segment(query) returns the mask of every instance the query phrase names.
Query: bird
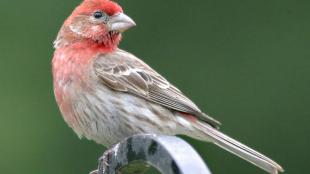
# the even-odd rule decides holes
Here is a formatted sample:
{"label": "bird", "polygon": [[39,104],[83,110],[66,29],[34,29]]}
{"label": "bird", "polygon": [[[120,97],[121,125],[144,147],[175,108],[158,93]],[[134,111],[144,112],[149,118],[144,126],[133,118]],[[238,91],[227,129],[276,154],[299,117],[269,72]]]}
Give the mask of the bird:
{"label": "bird", "polygon": [[117,2],[110,0],[83,0],[73,11],[63,24],[54,42],[55,51],[52,61],[53,89],[57,104],[65,121],[80,138],[84,137],[109,148],[127,137],[138,134],[185,135],[200,140],[212,143],[232,153],[272,174],[284,171],[282,167],[274,161],[262,154],[224,134],[219,130],[221,123],[200,110],[198,106],[165,78],[136,56],[119,48],[123,33],[137,24],[125,12]]}

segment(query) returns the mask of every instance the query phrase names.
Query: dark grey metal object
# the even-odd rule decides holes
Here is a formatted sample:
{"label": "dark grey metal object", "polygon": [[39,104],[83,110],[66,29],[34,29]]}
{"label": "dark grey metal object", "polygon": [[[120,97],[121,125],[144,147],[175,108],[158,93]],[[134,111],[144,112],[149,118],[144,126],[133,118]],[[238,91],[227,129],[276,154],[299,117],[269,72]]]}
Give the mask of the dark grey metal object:
{"label": "dark grey metal object", "polygon": [[94,173],[101,174],[120,174],[118,173],[127,174],[143,174],[151,166],[155,167],[159,171],[164,174],[211,174],[211,173],[199,155],[190,145],[180,138],[172,136],[168,136],[148,134],[144,134],[142,135],[137,135],[130,137],[119,143],[112,148],[106,151],[99,160],[99,165],[98,170]]}

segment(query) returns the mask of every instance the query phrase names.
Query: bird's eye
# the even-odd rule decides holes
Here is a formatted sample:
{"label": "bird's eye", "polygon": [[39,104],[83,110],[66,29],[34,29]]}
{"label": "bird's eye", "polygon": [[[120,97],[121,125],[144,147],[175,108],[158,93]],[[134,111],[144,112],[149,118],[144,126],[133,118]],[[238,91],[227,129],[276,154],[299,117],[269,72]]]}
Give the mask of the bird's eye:
{"label": "bird's eye", "polygon": [[99,19],[104,16],[103,12],[99,11],[95,11],[97,12],[94,12],[93,16],[95,17],[93,18]]}
{"label": "bird's eye", "polygon": [[93,13],[93,17],[96,19],[100,19],[99,20],[106,24],[109,20],[109,16],[105,13],[101,11],[96,11]]}

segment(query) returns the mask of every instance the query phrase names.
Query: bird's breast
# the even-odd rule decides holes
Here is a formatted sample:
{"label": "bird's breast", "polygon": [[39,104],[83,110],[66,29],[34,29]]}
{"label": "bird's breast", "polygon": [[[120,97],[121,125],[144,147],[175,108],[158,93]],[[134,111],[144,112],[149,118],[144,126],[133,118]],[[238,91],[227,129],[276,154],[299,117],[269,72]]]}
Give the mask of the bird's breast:
{"label": "bird's breast", "polygon": [[74,107],[79,96],[86,92],[84,91],[90,90],[91,81],[92,73],[91,69],[92,65],[92,58],[95,55],[89,51],[85,50],[82,52],[76,51],[72,49],[66,48],[56,50],[53,58],[52,65],[53,81],[55,98],[61,112],[65,120],[76,132],[79,136],[81,133],[78,128],[80,123],[80,121],[75,112],[74,114]]}
{"label": "bird's breast", "polygon": [[124,92],[116,91],[104,85],[100,79],[94,74],[92,59],[88,59],[79,60],[84,53],[61,51],[56,51],[53,60],[53,65],[54,91],[57,103],[65,120],[72,129],[81,137],[83,136],[105,145],[110,145],[119,141],[128,136],[139,133],[154,133],[175,134],[176,127],[178,127],[176,120],[175,113],[169,109],[157,104],[148,101],[135,95]]}

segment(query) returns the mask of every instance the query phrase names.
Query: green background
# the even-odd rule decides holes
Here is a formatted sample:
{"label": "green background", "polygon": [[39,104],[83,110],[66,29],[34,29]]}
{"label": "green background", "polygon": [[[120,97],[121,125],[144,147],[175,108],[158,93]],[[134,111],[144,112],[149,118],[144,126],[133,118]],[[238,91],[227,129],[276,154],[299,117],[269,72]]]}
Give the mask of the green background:
{"label": "green background", "polygon": [[[119,0],[126,13],[136,21],[137,27],[125,33],[120,47],[133,53],[144,60],[182,90],[205,111],[223,123],[222,130],[228,134],[275,159],[286,169],[286,173],[308,173],[310,160],[310,112],[309,108],[310,100],[310,34],[310,1],[274,0],[260,0],[254,1],[232,0]],[[51,60],[53,53],[52,43],[63,21],[80,1],[74,0],[27,0],[23,1],[1,0],[0,5],[0,124],[0,173],[7,174],[21,173],[26,174],[86,174],[96,167],[98,158],[105,148],[87,140],[80,140],[64,122],[57,108],[52,91]],[[197,150],[207,162],[214,174],[240,173],[263,174],[263,171],[224,151],[210,144],[186,138]]]}

